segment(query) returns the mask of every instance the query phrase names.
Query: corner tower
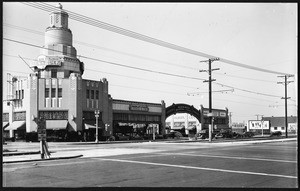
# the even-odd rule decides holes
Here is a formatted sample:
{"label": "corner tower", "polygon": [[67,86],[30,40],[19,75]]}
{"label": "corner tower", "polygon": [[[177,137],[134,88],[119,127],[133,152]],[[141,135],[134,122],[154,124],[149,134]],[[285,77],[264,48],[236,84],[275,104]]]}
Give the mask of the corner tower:
{"label": "corner tower", "polygon": [[72,31],[68,27],[68,13],[64,11],[61,4],[56,5],[57,11],[51,12],[49,18],[49,25],[45,32],[45,43],[41,51],[41,55],[38,57],[37,70],[40,71],[40,77],[43,78],[43,76],[48,75],[55,77],[57,72],[63,72],[63,77],[68,78],[71,73],[76,73],[82,75],[84,71],[84,64],[77,59],[77,52],[73,45],[73,38]]}

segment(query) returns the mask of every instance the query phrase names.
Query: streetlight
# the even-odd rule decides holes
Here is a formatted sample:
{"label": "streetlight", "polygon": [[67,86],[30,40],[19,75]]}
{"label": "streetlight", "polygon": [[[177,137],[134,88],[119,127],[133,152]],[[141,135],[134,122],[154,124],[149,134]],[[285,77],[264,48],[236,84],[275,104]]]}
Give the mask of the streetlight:
{"label": "streetlight", "polygon": [[98,122],[99,112],[100,114],[99,110],[95,110],[96,124],[96,138],[95,142],[98,143]]}

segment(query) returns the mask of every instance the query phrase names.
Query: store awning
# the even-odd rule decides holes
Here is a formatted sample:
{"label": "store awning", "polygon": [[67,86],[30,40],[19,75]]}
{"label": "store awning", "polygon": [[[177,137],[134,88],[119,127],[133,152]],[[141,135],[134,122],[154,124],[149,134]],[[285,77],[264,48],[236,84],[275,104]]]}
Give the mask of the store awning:
{"label": "store awning", "polygon": [[6,128],[9,124],[9,122],[3,122],[3,126],[1,127]]}
{"label": "store awning", "polygon": [[68,121],[66,120],[46,120],[46,129],[51,130],[65,130],[67,127]]}
{"label": "store awning", "polygon": [[22,129],[20,128],[24,129],[27,128],[25,126],[26,122],[24,121],[15,121],[4,130],[13,130]]}

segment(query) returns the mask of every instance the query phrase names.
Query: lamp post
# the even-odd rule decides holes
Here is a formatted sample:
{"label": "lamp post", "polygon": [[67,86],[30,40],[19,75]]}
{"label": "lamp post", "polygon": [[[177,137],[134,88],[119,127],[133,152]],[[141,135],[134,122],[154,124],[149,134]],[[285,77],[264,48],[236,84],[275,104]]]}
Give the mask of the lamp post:
{"label": "lamp post", "polygon": [[95,110],[96,124],[96,137],[95,142],[98,143],[98,122],[99,112],[100,114],[99,110]]}

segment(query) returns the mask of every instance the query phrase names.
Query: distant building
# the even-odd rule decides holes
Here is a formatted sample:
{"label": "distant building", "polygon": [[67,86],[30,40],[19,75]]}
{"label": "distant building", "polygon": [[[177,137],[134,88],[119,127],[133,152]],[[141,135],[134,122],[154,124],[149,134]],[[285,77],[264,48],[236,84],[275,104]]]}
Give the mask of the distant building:
{"label": "distant building", "polygon": [[243,123],[232,123],[232,127],[231,128],[232,132],[241,133],[245,132],[247,129],[247,125]]}
{"label": "distant building", "polygon": [[[285,117],[263,117],[262,120],[267,121],[269,121],[270,125],[270,130],[271,132],[280,131],[283,133],[287,132],[286,131],[285,124]],[[297,116],[289,116],[287,117],[288,125],[288,133],[297,133],[298,131],[298,120]]]}
{"label": "distant building", "polygon": [[[280,131],[283,133],[287,132],[286,131],[285,124],[285,117],[263,117],[262,120],[249,120],[247,126],[247,131],[251,131],[259,133],[261,133],[263,127],[264,134],[265,133],[271,133],[276,131]],[[295,116],[290,116],[286,119],[288,119],[288,133],[292,133],[293,134],[297,133],[298,125],[298,118]]]}

